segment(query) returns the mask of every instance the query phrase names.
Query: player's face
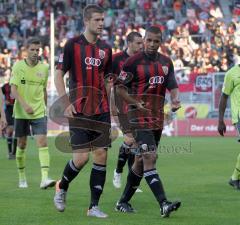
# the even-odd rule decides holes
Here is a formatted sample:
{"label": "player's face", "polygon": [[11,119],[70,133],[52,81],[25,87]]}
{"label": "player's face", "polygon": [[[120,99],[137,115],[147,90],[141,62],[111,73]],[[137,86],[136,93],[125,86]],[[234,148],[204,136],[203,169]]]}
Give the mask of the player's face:
{"label": "player's face", "polygon": [[104,14],[102,13],[93,13],[91,18],[89,20],[85,20],[85,23],[86,27],[91,34],[96,35],[100,35],[102,33],[104,26]]}
{"label": "player's face", "polygon": [[159,33],[160,34],[150,33],[152,32],[147,32],[145,37],[144,39],[145,51],[146,53],[152,55],[150,54],[155,54],[157,53],[161,43],[161,34]]}
{"label": "player's face", "polygon": [[131,42],[129,43],[129,47],[132,53],[135,54],[140,51],[143,50],[143,41],[141,37],[136,37],[135,35],[133,42]]}
{"label": "player's face", "polygon": [[40,49],[40,44],[30,44],[27,50],[28,57],[27,55],[27,57],[30,61],[35,62],[38,60],[39,53]]}

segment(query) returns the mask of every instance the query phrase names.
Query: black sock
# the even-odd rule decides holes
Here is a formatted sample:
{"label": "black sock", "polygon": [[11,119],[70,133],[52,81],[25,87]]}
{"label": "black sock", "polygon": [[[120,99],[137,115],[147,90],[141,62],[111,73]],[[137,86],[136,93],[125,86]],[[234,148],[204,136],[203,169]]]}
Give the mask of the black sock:
{"label": "black sock", "polygon": [[166,198],[163,186],[160,178],[156,169],[155,168],[153,169],[144,171],[144,176],[155,197],[161,207],[162,202],[166,201]]}
{"label": "black sock", "polygon": [[123,172],[123,168],[126,163],[126,161],[127,161],[130,149],[130,146],[125,143],[123,143],[120,148],[119,151],[117,166],[116,171],[117,173],[121,173]]}
{"label": "black sock", "polygon": [[128,165],[129,171],[131,169],[135,159],[135,155],[131,153],[129,153],[128,158]]}
{"label": "black sock", "polygon": [[12,155],[16,155],[17,142],[17,138],[14,138],[13,140],[12,151]]}
{"label": "black sock", "polygon": [[9,154],[11,154],[12,150],[12,144],[13,140],[12,137],[7,137],[8,151]]}
{"label": "black sock", "polygon": [[124,191],[118,203],[127,202],[131,199],[134,194],[136,190],[140,184],[142,178],[143,177],[138,175],[131,169],[130,168],[127,179],[127,183],[125,187]]}
{"label": "black sock", "polygon": [[106,178],[106,165],[102,165],[93,163],[93,167],[91,171],[90,180],[91,199],[91,202],[89,208],[90,210],[93,206],[97,206],[99,202],[100,197],[103,191],[104,186]]}
{"label": "black sock", "polygon": [[73,162],[73,160],[70,160],[65,167],[62,178],[59,184],[59,188],[64,190],[67,191],[70,183],[78,174],[80,172],[81,168],[76,168]]}

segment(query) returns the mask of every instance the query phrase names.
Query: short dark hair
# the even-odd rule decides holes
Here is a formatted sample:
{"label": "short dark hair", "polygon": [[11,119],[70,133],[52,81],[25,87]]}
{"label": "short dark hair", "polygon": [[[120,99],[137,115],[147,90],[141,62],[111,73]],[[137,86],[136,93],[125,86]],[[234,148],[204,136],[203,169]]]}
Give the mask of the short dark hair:
{"label": "short dark hair", "polygon": [[83,11],[83,19],[87,19],[87,20],[91,19],[93,13],[104,13],[104,12],[103,8],[95,4],[90,4],[86,6]]}
{"label": "short dark hair", "polygon": [[135,31],[133,31],[129,33],[126,38],[127,43],[132,42],[133,42],[135,37],[139,37],[142,38],[142,35],[139,33]]}
{"label": "short dark hair", "polygon": [[162,32],[160,28],[161,27],[154,25],[156,26],[153,25],[151,26],[146,29],[145,35],[145,37],[147,33],[161,34],[159,35],[161,35],[161,41],[162,39]]}
{"label": "short dark hair", "polygon": [[31,44],[41,44],[41,42],[39,38],[34,37],[29,39],[28,38],[26,45],[27,49]]}

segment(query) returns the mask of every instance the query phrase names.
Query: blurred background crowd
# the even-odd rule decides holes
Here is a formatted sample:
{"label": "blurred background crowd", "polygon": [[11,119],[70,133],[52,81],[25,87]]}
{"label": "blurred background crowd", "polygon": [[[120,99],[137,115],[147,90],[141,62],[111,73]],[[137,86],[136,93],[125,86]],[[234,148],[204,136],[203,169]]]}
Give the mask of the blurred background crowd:
{"label": "blurred background crowd", "polygon": [[[82,10],[86,4],[93,3],[97,3],[106,9],[105,27],[102,38],[106,40],[113,48],[114,52],[124,49],[125,37],[130,31],[136,30],[144,34],[144,28],[151,24],[159,25],[163,32],[164,42],[160,50],[171,57],[174,63],[176,71],[184,69],[188,73],[178,74],[178,80],[183,83],[185,79],[190,79],[184,75],[192,73],[224,72],[234,64],[240,63],[240,1],[200,0],[131,0],[127,1],[121,0],[24,0],[10,0],[6,1],[2,0],[0,4],[0,76],[8,76],[12,63],[25,56],[25,50],[23,45],[27,38],[34,36],[39,36],[43,42],[42,59],[49,63],[50,51],[49,35],[50,33],[50,12],[53,11],[55,18],[55,48],[56,58],[67,39],[79,34],[83,31]],[[224,3],[228,2],[225,8]]]}

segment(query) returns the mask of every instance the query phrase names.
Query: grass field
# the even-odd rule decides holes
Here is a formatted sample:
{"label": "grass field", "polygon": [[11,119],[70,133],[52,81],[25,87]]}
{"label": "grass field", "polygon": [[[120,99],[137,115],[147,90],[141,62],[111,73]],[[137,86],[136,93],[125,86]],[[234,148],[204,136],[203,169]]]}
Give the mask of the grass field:
{"label": "grass field", "polygon": [[[29,187],[28,189],[21,190],[17,188],[17,174],[15,162],[7,160],[5,140],[0,139],[0,225],[75,225],[79,224],[90,225],[158,225],[240,225],[239,214],[240,192],[231,188],[227,183],[232,172],[239,149],[239,145],[235,138],[170,138],[162,137],[162,146],[159,151],[159,157],[157,167],[160,175],[164,183],[166,192],[170,200],[174,200],[178,199],[182,201],[182,207],[169,218],[165,219],[160,218],[159,208],[144,179],[141,185],[144,193],[136,193],[131,203],[139,211],[135,214],[122,214],[114,211],[114,205],[120,196],[122,189],[118,190],[114,189],[112,183],[113,170],[115,166],[119,146],[121,138],[114,142],[113,147],[109,152],[107,175],[107,179],[103,195],[100,204],[103,211],[109,214],[109,218],[104,220],[95,218],[87,218],[86,213],[89,202],[89,173],[91,169],[91,163],[85,168],[73,182],[69,190],[67,198],[67,207],[65,213],[60,213],[55,210],[53,203],[54,189],[44,190],[39,190],[40,177],[40,173],[37,150],[33,140],[29,139],[27,158],[27,175]],[[54,140],[52,137],[49,141],[51,157],[51,169],[50,174],[52,178],[59,178],[67,160],[72,156],[57,151],[54,146]],[[124,177],[126,177],[127,168],[124,169]]]}

